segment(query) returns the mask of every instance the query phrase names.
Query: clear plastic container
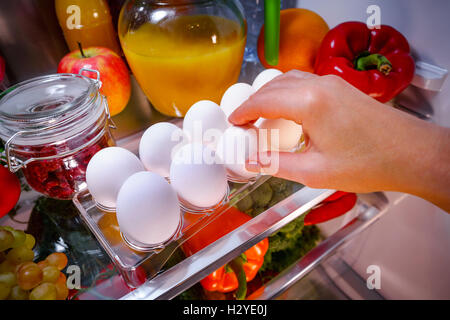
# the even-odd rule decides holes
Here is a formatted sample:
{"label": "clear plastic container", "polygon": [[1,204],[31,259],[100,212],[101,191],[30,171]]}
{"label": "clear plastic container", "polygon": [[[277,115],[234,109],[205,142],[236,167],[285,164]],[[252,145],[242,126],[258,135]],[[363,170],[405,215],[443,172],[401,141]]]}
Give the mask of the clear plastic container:
{"label": "clear plastic container", "polygon": [[5,143],[5,152],[9,169],[13,172],[22,169],[28,183],[33,189],[49,197],[59,199],[71,199],[76,192],[86,188],[85,173],[90,158],[101,149],[115,144],[109,129],[110,125],[109,113],[106,98],[99,93],[101,85],[98,71],[88,70],[97,74],[96,80],[81,75],[71,74],[56,74],[39,77],[20,83],[10,88],[0,95],[0,137]]}
{"label": "clear plastic container", "polygon": [[[198,212],[187,210],[182,207],[181,212],[182,217],[180,226],[172,237],[159,246],[154,246],[149,250],[131,245],[120,231],[115,212],[106,212],[99,209],[88,190],[84,190],[78,193],[73,197],[73,201],[80,213],[82,218],[121,273],[128,286],[137,287],[142,284],[145,279],[152,278],[162,270],[174,252],[186,241],[207,225],[223,214],[227,214],[229,208],[241,202],[262,184],[268,180],[271,176],[261,176],[247,183],[241,184],[229,182],[230,192],[224,200],[212,210]],[[190,218],[186,219],[187,214]]]}

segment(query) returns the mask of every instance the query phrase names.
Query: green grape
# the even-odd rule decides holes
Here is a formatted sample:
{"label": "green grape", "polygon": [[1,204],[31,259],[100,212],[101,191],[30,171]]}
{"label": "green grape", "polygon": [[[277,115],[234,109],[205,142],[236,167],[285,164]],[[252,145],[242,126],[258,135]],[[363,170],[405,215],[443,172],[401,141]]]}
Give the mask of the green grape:
{"label": "green grape", "polygon": [[0,230],[1,229],[7,230],[11,232],[15,230],[15,229],[9,226],[0,226]]}
{"label": "green grape", "polygon": [[17,284],[16,279],[16,277],[14,273],[12,272],[7,272],[5,273],[1,273],[0,276],[0,282],[5,284],[11,287],[12,287]]}
{"label": "green grape", "polygon": [[19,230],[12,230],[14,231],[9,231],[13,234],[14,238],[14,241],[12,245],[11,246],[12,248],[16,248],[21,246],[25,243],[26,235],[23,231]]}
{"label": "green grape", "polygon": [[68,296],[69,291],[67,286],[65,282],[60,282],[58,281],[55,285],[57,293],[57,300],[66,300]]}
{"label": "green grape", "polygon": [[9,251],[6,256],[6,259],[17,265],[24,262],[31,261],[34,259],[34,252],[30,249],[24,246],[19,246],[21,247],[14,248]]}
{"label": "green grape", "polygon": [[16,266],[11,262],[7,260],[0,264],[0,273],[13,272],[15,272],[15,268]]}
{"label": "green grape", "polygon": [[65,268],[68,262],[68,260],[67,256],[63,253],[60,252],[56,252],[51,254],[46,258],[46,260],[49,264],[50,265],[56,266],[59,270],[61,270]]}
{"label": "green grape", "polygon": [[42,282],[43,276],[42,271],[37,264],[29,262],[31,263],[27,263],[18,269],[17,274],[17,281],[20,287],[24,290],[29,290],[36,287]]}
{"label": "green grape", "polygon": [[4,229],[0,229],[0,251],[4,251],[12,247],[12,246],[14,242],[14,237],[12,233],[12,232],[9,231]]}
{"label": "green grape", "polygon": [[57,296],[57,292],[55,284],[51,283],[42,283],[31,291],[29,298],[31,300],[56,300]]}
{"label": "green grape", "polygon": [[58,280],[60,272],[57,267],[53,266],[50,265],[42,269],[43,275],[43,282],[47,282],[54,283]]}
{"label": "green grape", "polygon": [[34,246],[36,241],[34,237],[30,234],[26,234],[25,245],[28,249],[33,249]]}
{"label": "green grape", "polygon": [[6,300],[8,297],[10,293],[11,289],[7,284],[0,282],[0,300]]}
{"label": "green grape", "polygon": [[29,295],[28,291],[21,289],[18,285],[13,287],[12,287],[9,295],[9,299],[12,300],[28,300]]}

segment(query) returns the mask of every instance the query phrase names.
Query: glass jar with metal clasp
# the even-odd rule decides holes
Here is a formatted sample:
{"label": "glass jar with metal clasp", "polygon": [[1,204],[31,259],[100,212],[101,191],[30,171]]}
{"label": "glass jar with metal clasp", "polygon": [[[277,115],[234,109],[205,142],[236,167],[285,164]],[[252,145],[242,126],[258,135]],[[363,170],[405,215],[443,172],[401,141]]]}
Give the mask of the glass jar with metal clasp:
{"label": "glass jar with metal clasp", "polygon": [[[21,169],[29,185],[35,190],[49,197],[59,199],[69,199],[77,192],[86,187],[85,174],[88,163],[92,156],[101,149],[115,144],[109,129],[115,127],[110,117],[106,98],[98,92],[101,87],[100,75],[97,70],[81,69],[79,74],[55,74],[38,77],[18,84],[4,91],[0,96],[0,138],[5,144],[5,154],[9,170],[15,172]],[[80,74],[84,72],[94,72],[98,78],[92,79]]]}

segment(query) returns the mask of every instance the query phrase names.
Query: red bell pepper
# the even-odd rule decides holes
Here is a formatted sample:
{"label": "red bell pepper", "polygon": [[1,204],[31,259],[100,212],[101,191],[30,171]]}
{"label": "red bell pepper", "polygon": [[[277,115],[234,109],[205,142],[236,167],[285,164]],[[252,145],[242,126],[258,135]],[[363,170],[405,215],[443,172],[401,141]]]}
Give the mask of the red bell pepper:
{"label": "red bell pepper", "polygon": [[326,202],[331,202],[337,200],[345,195],[349,194],[347,193],[349,192],[337,191],[336,192],[332,194],[332,195],[328,197],[324,200],[323,199],[324,204]]}
{"label": "red bell pepper", "polygon": [[[226,293],[237,289],[236,294],[236,299],[245,299],[247,287],[245,283],[253,280],[264,261],[264,256],[268,249],[268,239],[266,238],[249,249],[226,265],[221,267],[199,282],[205,290]],[[234,207],[230,207],[224,212],[197,233],[187,240],[182,246],[183,250],[187,256],[192,255],[248,221],[252,218]],[[193,223],[200,216],[186,213],[185,218],[188,222]],[[189,234],[189,229],[185,232]]]}
{"label": "red bell pepper", "polygon": [[338,191],[323,201],[318,207],[314,208],[305,216],[304,221],[304,225],[311,225],[325,222],[332,219],[336,218],[344,214],[353,208],[357,200],[357,196],[353,193],[349,193]]}
{"label": "red bell pepper", "polygon": [[21,185],[19,180],[17,176],[9,171],[6,167],[3,166],[0,158],[0,218],[4,216],[14,208],[18,201],[21,193]]}
{"label": "red bell pepper", "polygon": [[370,29],[363,22],[345,22],[330,30],[322,41],[315,63],[315,73],[319,75],[333,74],[341,77],[357,88],[381,102],[386,102],[390,100],[406,88],[413,79],[415,65],[410,53],[410,48],[407,40],[402,34],[392,27],[382,24],[379,29]]}

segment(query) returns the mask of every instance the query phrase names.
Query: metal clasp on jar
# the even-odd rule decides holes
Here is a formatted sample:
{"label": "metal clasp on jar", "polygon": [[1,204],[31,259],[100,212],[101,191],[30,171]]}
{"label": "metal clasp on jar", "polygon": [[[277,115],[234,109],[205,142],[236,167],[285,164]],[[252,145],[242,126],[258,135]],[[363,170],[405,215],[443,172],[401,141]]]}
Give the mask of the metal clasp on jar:
{"label": "metal clasp on jar", "polygon": [[[63,158],[72,154],[78,153],[84,149],[94,141],[98,141],[105,133],[105,126],[94,138],[88,141],[84,144],[74,149],[68,150],[64,152],[61,152],[51,156],[40,157],[34,158],[30,158],[23,161],[11,155],[11,147],[13,144],[13,140],[19,136],[31,133],[30,131],[20,131],[16,133],[7,140],[5,144],[5,153],[8,169],[13,173],[14,173],[23,168],[25,168],[30,163],[34,161],[49,160],[53,160],[59,158]],[[112,127],[110,124],[107,126],[114,129],[116,127]]]}
{"label": "metal clasp on jar", "polygon": [[[97,77],[96,79],[88,78],[94,80],[97,85],[98,85],[98,89],[100,90],[102,86],[102,83],[100,79],[100,73],[98,70],[86,68],[81,68],[78,73],[80,76],[87,77],[83,75],[82,74],[83,71],[95,73]],[[101,95],[102,99],[105,99],[105,111],[107,115],[108,119],[109,127],[113,129],[117,129],[117,127],[110,115],[108,103],[106,98],[104,97],[106,96]]]}

